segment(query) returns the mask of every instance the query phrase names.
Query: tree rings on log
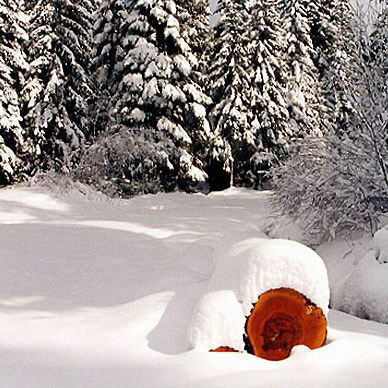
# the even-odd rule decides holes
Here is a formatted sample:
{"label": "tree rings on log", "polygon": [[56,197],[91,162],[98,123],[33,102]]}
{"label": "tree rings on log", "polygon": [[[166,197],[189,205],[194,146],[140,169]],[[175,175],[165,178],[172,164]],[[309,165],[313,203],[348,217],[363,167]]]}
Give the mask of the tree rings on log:
{"label": "tree rings on log", "polygon": [[261,294],[250,315],[247,319],[246,326],[246,350],[250,353],[262,358],[269,360],[282,360],[288,357],[292,349],[296,345],[304,345],[312,349],[320,347],[325,343],[327,332],[327,323],[326,318],[321,309],[308,299],[302,294],[290,288],[277,288]]}

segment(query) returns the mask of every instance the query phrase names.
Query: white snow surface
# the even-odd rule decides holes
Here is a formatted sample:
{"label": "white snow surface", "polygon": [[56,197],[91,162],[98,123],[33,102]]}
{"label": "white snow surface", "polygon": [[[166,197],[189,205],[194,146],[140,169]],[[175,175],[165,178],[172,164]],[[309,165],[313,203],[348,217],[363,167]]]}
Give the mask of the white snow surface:
{"label": "white snow surface", "polygon": [[[216,269],[195,309],[191,323],[188,330],[188,342],[191,348],[201,347],[207,349],[214,349],[220,346],[228,346],[240,351],[244,350],[243,336],[245,332],[245,325],[246,319],[250,314],[253,304],[257,302],[258,296],[269,290],[284,287],[292,288],[303,294],[322,309],[327,316],[330,295],[326,268],[321,258],[311,249],[295,241],[276,239],[251,238],[237,243],[230,248],[222,249],[216,253],[217,261]],[[227,318],[233,315],[233,319]]]}
{"label": "white snow surface", "polygon": [[[141,196],[128,201],[113,201],[86,191],[57,195],[47,189],[21,188],[0,189],[0,388],[7,388],[129,388],[221,387],[322,388],[382,388],[388,385],[388,326],[332,310],[328,314],[328,342],[321,348],[311,351],[303,347],[296,347],[288,359],[277,362],[267,361],[245,353],[209,353],[203,349],[188,350],[187,332],[195,308],[214,273],[217,262],[215,253],[249,238],[264,238],[268,232],[268,193],[233,189],[207,196],[176,193]],[[320,254],[330,269],[340,248],[327,245],[320,247]],[[242,305],[237,301],[225,304],[232,316],[225,315],[230,322],[239,315],[233,312]],[[214,298],[232,301],[230,289],[223,289]]]}
{"label": "white snow surface", "polygon": [[373,237],[375,248],[375,257],[379,263],[388,263],[388,226],[382,228],[375,233]]}

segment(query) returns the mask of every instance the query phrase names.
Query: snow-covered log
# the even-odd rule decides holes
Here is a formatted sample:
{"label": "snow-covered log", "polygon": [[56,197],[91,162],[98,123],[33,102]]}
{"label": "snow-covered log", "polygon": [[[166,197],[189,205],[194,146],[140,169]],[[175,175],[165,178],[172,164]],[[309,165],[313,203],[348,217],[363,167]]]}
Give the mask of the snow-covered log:
{"label": "snow-covered log", "polygon": [[302,344],[314,348],[321,346],[326,340],[326,322],[329,300],[329,288],[326,268],[321,258],[311,249],[294,241],[275,239],[252,238],[233,245],[228,249],[218,253],[218,259],[216,269],[195,309],[188,330],[188,343],[191,348],[201,348],[209,350],[216,350],[221,347],[234,349],[238,351],[247,351],[264,358],[276,360],[286,358],[294,345]]}

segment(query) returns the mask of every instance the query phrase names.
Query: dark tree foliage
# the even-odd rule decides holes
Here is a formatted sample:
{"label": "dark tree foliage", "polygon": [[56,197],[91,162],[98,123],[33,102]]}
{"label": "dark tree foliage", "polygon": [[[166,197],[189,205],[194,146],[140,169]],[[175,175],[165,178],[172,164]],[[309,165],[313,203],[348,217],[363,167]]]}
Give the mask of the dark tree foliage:
{"label": "dark tree foliage", "polygon": [[31,18],[29,26],[30,38],[28,46],[28,53],[30,68],[24,94],[26,102],[26,124],[29,135],[36,147],[36,157],[34,164],[44,168],[53,167],[66,170],[73,163],[78,151],[82,148],[91,131],[90,120],[89,104],[94,94],[93,85],[90,78],[92,43],[91,29],[93,20],[93,10],[95,3],[85,0],[36,0],[31,11]]}
{"label": "dark tree foliage", "polygon": [[182,36],[179,22],[177,18],[177,8],[174,1],[156,0],[138,0],[131,8],[127,19],[129,44],[123,64],[123,77],[113,98],[115,102],[114,113],[114,132],[127,129],[135,134],[140,130],[148,133],[145,138],[157,145],[164,142],[173,142],[176,151],[166,159],[166,163],[172,166],[179,187],[187,189],[206,180],[202,159],[208,147],[210,131],[206,116],[206,106],[210,99],[205,95],[194,77],[194,70],[198,62],[189,45]]}
{"label": "dark tree foliage", "polygon": [[128,23],[127,23],[129,6],[122,0],[104,0],[96,13],[96,20],[93,27],[94,46],[92,71],[94,80],[97,86],[97,97],[94,105],[92,108],[93,134],[96,135],[106,130],[111,123],[111,119],[112,97],[116,94],[118,86],[122,79],[124,66],[123,62],[129,42],[129,38],[127,33]]}
{"label": "dark tree foliage", "polygon": [[324,107],[322,118],[322,132],[330,133],[334,132],[340,134],[349,130],[351,121],[354,114],[349,99],[345,90],[345,85],[357,82],[359,74],[360,62],[359,53],[357,49],[357,42],[361,39],[356,34],[358,21],[356,19],[356,14],[348,0],[322,0],[311,4],[310,18],[312,22],[311,36],[317,55],[315,59],[316,65],[319,70],[319,79],[322,91],[322,103]]}
{"label": "dark tree foliage", "polygon": [[23,125],[23,120],[21,110],[21,93],[24,83],[24,75],[28,67],[23,49],[23,46],[28,38],[24,28],[26,21],[26,17],[21,11],[22,3],[12,0],[0,0],[0,185],[7,184],[19,178],[22,171],[22,159],[30,150]]}
{"label": "dark tree foliage", "polygon": [[248,172],[244,184],[259,188],[266,178],[267,170],[286,155],[289,145],[293,140],[293,136],[288,109],[287,96],[287,64],[285,60],[286,47],[285,46],[283,25],[275,6],[276,1],[264,1],[258,0],[252,10],[252,19],[251,26],[252,32],[253,104],[253,108],[255,119],[254,125],[256,130],[256,134],[252,146],[254,152],[249,161],[249,165],[245,168]]}
{"label": "dark tree foliage", "polygon": [[317,53],[311,38],[311,21],[309,20],[311,8],[311,2],[306,0],[280,1],[281,9],[281,16],[283,24],[283,29],[285,33],[285,45],[287,52],[286,60],[288,65],[288,100],[291,123],[295,137],[303,137],[309,134],[321,134],[322,103],[321,98],[322,95],[321,86],[318,81],[319,77],[318,71],[314,63]]}
{"label": "dark tree foliage", "polygon": [[[209,57],[209,91],[213,100],[212,108],[209,115],[214,136],[209,164],[209,171],[212,189],[223,189],[230,186],[235,178],[236,183],[242,183],[244,172],[240,172],[238,167],[234,169],[234,164],[242,164],[252,156],[254,140],[256,135],[256,129],[251,125],[254,120],[252,106],[252,69],[250,59],[250,14],[244,0],[221,0],[217,11],[220,15],[220,20],[214,30],[212,41],[211,53]],[[217,175],[224,177],[225,181],[219,181]]]}

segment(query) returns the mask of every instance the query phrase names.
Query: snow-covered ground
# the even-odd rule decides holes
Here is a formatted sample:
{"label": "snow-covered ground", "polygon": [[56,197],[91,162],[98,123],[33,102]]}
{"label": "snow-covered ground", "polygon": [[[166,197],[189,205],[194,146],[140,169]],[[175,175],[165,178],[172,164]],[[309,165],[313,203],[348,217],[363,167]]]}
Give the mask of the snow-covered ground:
{"label": "snow-covered ground", "polygon": [[[128,201],[106,201],[97,197],[86,199],[82,194],[74,192],[57,198],[47,190],[35,188],[0,189],[0,388],[57,388],[92,387],[96,388],[209,387],[267,387],[308,388],[353,387],[384,388],[388,383],[388,325],[364,320],[333,310],[329,312],[328,342],[324,347],[311,351],[299,346],[285,361],[271,362],[243,353],[209,353],[199,349],[188,350],[187,331],[195,308],[215,269],[217,256],[233,244],[251,237],[292,237],[304,242],[305,237],[294,228],[280,226],[267,218],[269,193],[232,189],[207,196],[177,193],[142,196]],[[376,262],[380,270],[364,263],[372,251],[383,262],[383,241],[362,237],[352,244],[347,240],[319,246],[317,250],[326,262],[334,305],[339,304],[348,289],[351,295],[359,277],[363,265],[383,278],[373,285],[383,285],[385,266]]]}

